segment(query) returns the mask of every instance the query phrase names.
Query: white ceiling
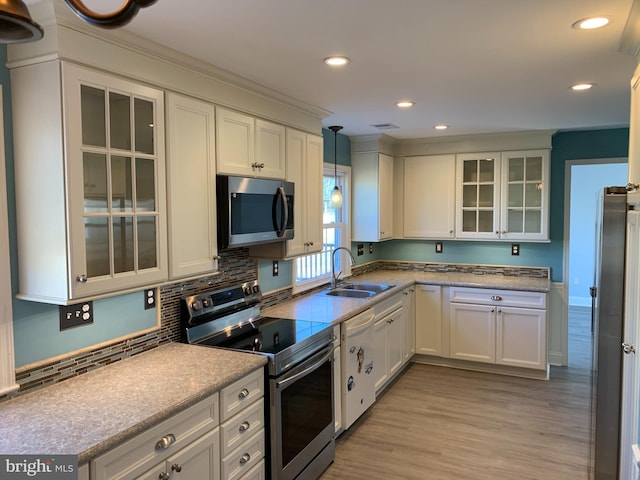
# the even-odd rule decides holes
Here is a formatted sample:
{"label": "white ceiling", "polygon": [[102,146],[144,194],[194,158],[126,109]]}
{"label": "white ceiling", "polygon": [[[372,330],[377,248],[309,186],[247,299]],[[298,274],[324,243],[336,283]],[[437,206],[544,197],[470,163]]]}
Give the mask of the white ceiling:
{"label": "white ceiling", "polygon": [[[342,124],[346,135],[383,133],[399,139],[539,129],[575,129],[628,126],[630,97],[629,84],[635,65],[633,56],[617,51],[632,0],[186,0],[162,0],[142,10],[125,29],[333,113],[322,121],[324,126]],[[580,31],[571,27],[576,20],[593,15],[609,16],[611,23],[600,30]],[[324,65],[324,57],[337,54],[348,56],[352,62],[341,70]],[[592,82],[598,85],[589,92],[575,93],[568,88],[575,82]],[[394,103],[404,98],[417,103],[411,110],[399,110]],[[400,128],[381,131],[369,125],[391,122]],[[451,125],[445,134],[432,129],[438,122]],[[123,1],[110,0],[117,8]],[[108,9],[103,0],[100,9]]]}

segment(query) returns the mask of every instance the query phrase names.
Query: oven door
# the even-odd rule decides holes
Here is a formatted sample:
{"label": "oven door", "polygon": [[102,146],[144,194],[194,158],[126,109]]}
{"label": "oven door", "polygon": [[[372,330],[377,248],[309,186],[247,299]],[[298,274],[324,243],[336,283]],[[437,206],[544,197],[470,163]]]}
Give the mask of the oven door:
{"label": "oven door", "polygon": [[[321,472],[333,461],[335,432],[334,428],[332,363],[333,359],[333,343],[301,364],[278,377],[270,379],[271,459],[271,479],[290,480],[296,478],[318,478]],[[299,477],[300,473],[309,466],[307,473]]]}

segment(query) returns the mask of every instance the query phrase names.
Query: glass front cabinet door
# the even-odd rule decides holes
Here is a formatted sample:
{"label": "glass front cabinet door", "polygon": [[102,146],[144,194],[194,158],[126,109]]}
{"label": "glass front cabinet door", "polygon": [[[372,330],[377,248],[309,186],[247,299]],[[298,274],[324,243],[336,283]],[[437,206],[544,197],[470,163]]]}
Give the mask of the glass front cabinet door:
{"label": "glass front cabinet door", "polygon": [[64,111],[66,122],[69,216],[71,243],[69,275],[70,290],[74,299],[148,284],[167,279],[165,205],[164,114],[163,92],[117,78],[68,64],[63,64]]}
{"label": "glass front cabinet door", "polygon": [[502,152],[502,189],[504,197],[502,205],[500,234],[501,238],[515,240],[548,241],[549,164],[549,152],[544,150],[528,151]]}
{"label": "glass front cabinet door", "polygon": [[487,153],[457,155],[457,176],[458,176],[456,233],[456,238],[493,239],[499,238],[500,170],[500,153]]}
{"label": "glass front cabinet door", "polygon": [[467,239],[498,240],[548,241],[549,165],[549,150],[530,150],[529,151],[489,152],[457,155],[456,224],[456,238]]}

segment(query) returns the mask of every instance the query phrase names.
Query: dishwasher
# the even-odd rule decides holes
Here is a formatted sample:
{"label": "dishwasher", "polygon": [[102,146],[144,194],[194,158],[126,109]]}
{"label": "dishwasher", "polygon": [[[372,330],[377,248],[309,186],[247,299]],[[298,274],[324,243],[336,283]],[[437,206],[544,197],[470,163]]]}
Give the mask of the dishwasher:
{"label": "dishwasher", "polygon": [[373,350],[374,340],[374,320],[375,314],[374,309],[370,309],[350,319],[342,324],[341,336],[342,394],[343,428],[347,429],[375,402],[374,354]]}

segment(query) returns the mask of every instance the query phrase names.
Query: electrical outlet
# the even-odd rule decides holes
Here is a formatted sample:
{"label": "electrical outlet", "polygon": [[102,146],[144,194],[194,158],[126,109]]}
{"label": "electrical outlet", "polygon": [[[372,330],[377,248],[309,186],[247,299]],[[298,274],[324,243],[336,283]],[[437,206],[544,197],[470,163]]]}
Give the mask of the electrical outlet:
{"label": "electrical outlet", "polygon": [[369,243],[369,254],[373,254],[373,243]]}
{"label": "electrical outlet", "polygon": [[443,246],[442,242],[436,242],[435,245],[435,252],[438,253],[442,253],[443,251]]}
{"label": "electrical outlet", "polygon": [[279,266],[278,261],[274,260],[272,266],[272,274],[274,277],[279,275]]}
{"label": "electrical outlet", "polygon": [[362,256],[364,252],[364,245],[362,244],[358,244],[357,247],[357,256]]}
{"label": "electrical outlet", "polygon": [[512,244],[511,247],[511,254],[514,256],[519,256],[520,250],[520,245],[518,244]]}
{"label": "electrical outlet", "polygon": [[60,330],[62,331],[68,329],[90,324],[93,324],[93,302],[91,301],[70,305],[62,305],[59,307],[60,323]]}
{"label": "electrical outlet", "polygon": [[156,307],[156,289],[145,289],[144,292],[144,308],[145,310],[150,309],[152,309]]}

